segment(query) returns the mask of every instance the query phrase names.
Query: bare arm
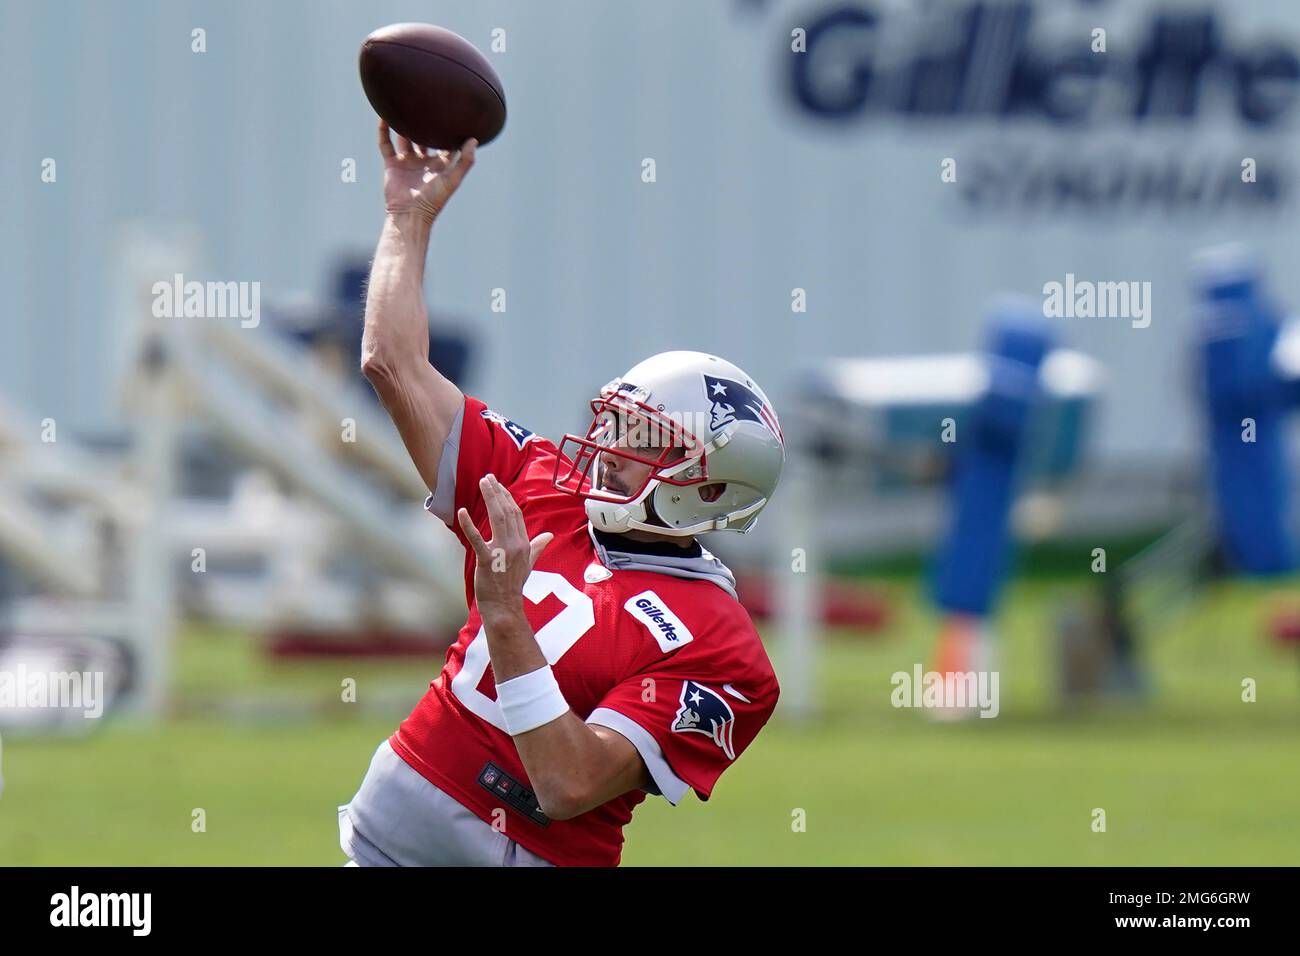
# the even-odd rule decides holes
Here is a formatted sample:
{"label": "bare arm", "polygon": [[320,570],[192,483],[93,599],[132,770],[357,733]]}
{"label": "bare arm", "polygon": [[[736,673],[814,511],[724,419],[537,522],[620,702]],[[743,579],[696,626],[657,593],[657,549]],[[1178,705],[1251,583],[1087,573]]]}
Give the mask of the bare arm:
{"label": "bare arm", "polygon": [[650,777],[647,767],[633,744],[618,732],[602,726],[588,724],[571,711],[554,721],[513,738],[543,810],[552,819],[567,820],[593,809],[629,791],[649,787]]}
{"label": "bare arm", "polygon": [[386,123],[379,121],[379,144],[385,163],[385,196],[387,212],[368,282],[361,362],[362,371],[391,417],[417,469],[431,493],[435,491],[443,444],[464,401],[460,390],[429,363],[428,315],[423,293],[424,268],[434,220],[473,164],[476,142],[471,139],[455,154],[422,148],[398,136],[399,151],[394,149]]}
{"label": "bare arm", "polygon": [[[483,621],[495,680],[498,684],[545,667],[547,663],[523,611],[522,588],[536,560],[553,536],[547,531],[528,541],[521,511],[508,491],[493,475],[484,476],[479,485],[489,513],[493,538],[486,543],[463,507],[456,515],[462,530],[476,553],[475,590],[478,608]],[[625,736],[605,727],[589,725],[570,710],[553,721],[512,737],[542,810],[554,820],[569,820],[626,792],[650,785],[650,773],[636,748]]]}

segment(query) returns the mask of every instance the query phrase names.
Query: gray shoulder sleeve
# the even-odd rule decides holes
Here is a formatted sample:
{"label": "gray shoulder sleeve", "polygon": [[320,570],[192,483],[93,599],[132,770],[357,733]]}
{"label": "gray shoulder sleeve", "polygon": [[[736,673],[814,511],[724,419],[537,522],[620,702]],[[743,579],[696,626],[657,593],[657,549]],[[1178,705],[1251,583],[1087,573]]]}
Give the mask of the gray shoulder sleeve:
{"label": "gray shoulder sleeve", "polygon": [[454,518],[455,487],[464,412],[463,401],[444,443],[439,465],[436,488],[425,500],[424,506],[427,511],[441,519],[447,525],[451,526]]}
{"label": "gray shoulder sleeve", "polygon": [[619,712],[609,708],[597,707],[587,719],[586,723],[604,726],[617,732],[629,740],[641,756],[651,776],[654,788],[647,791],[661,795],[672,805],[677,805],[690,788],[673,770],[667,761],[661,748],[652,735],[637,723]]}

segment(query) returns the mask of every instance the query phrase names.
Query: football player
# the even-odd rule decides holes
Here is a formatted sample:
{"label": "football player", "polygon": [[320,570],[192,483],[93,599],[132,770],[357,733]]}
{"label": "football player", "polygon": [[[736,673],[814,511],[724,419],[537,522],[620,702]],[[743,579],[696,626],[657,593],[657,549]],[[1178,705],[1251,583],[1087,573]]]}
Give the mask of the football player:
{"label": "football player", "polygon": [[652,793],[676,805],[691,789],[703,800],[768,720],[778,699],[778,682],[751,620],[738,601],[732,573],[697,541],[702,532],[750,529],[778,483],[785,456],[780,424],[764,393],[744,371],[716,356],[682,351],[654,355],[604,387],[592,402],[593,420],[585,435],[566,435],[559,447],[459,390],[430,365],[423,274],[432,224],[475,161],[474,139],[453,153],[423,149],[398,136],[396,147],[380,122],[387,212],[367,291],[362,364],[430,492],[425,505],[464,545],[468,617],[439,675],[409,717],[380,745],[353,800],[340,809],[341,844],[352,865],[616,865],[633,808]]}

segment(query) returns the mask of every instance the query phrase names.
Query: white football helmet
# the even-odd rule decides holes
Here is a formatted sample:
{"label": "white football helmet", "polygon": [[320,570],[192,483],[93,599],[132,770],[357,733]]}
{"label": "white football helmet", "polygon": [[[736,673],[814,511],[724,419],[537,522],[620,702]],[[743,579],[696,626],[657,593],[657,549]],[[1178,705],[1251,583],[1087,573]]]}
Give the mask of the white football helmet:
{"label": "white football helmet", "polygon": [[[586,436],[564,435],[554,477],[555,488],[586,498],[586,510],[595,528],[613,533],[639,529],[672,536],[687,536],[715,530],[749,531],[778,484],[784,461],[783,438],[777,415],[761,389],[742,369],[716,356],[690,351],[671,351],[652,356],[604,386],[591,404],[594,417]],[[635,488],[620,481],[622,460],[647,465],[651,470]]]}

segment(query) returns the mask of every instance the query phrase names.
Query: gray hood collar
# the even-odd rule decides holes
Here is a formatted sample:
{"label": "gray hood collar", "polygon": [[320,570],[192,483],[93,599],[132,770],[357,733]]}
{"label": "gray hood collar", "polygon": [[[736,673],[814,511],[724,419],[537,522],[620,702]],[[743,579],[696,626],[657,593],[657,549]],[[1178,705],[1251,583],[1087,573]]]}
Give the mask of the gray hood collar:
{"label": "gray hood collar", "polygon": [[738,600],[734,575],[722,562],[701,546],[700,554],[696,556],[680,557],[624,551],[606,548],[596,536],[589,522],[588,532],[601,564],[612,571],[628,570],[649,571],[682,578],[694,578],[712,582],[733,598]]}

